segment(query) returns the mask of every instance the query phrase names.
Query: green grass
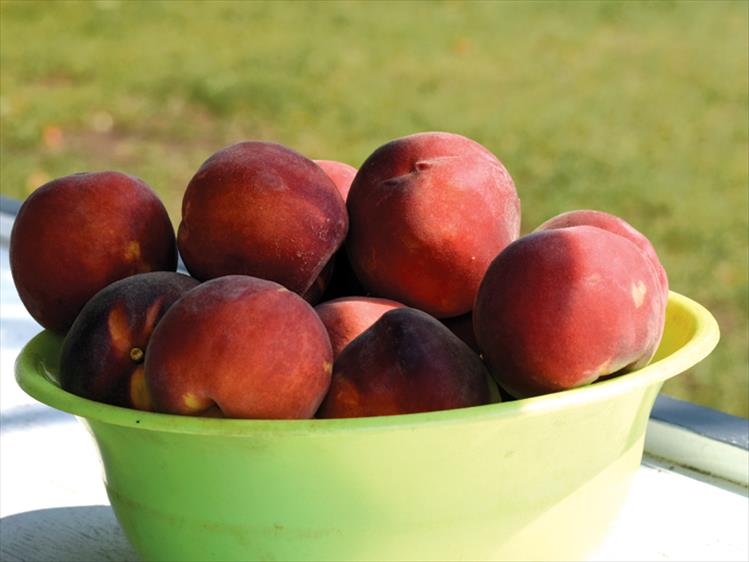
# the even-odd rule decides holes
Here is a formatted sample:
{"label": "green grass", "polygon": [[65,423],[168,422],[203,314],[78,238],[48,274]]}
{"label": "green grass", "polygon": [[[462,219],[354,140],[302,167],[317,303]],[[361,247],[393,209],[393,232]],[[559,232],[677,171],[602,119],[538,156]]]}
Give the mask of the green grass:
{"label": "green grass", "polygon": [[0,3],[0,158],[1,193],[21,199],[46,179],[86,169],[119,169],[144,178],[160,193],[176,223],[183,187],[203,160],[219,147],[252,137],[284,143],[313,158],[339,159],[358,166],[377,146],[392,138],[423,130],[447,130],[473,137],[496,153],[514,176],[523,205],[524,232],[556,213],[575,208],[596,208],[619,214],[651,237],[669,274],[672,288],[701,302],[715,314],[722,328],[722,343],[708,360],[665,386],[666,393],[749,417],[748,186],[748,2],[451,2],[379,3],[147,2],[4,2]]}

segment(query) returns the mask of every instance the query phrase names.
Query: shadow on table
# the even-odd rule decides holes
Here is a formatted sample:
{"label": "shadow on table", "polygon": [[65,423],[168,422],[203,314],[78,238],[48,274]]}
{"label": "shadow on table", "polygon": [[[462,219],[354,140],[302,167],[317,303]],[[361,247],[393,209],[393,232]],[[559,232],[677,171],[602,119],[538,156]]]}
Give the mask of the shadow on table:
{"label": "shadow on table", "polygon": [[9,562],[34,560],[40,562],[102,562],[106,561],[129,562],[138,562],[139,559],[127,541],[116,519],[110,506],[92,505],[44,509],[6,516],[0,519],[0,560]]}
{"label": "shadow on table", "polygon": [[6,304],[16,305],[12,300],[9,304],[5,299],[5,293],[0,301],[3,305],[2,332],[2,345],[4,349],[15,348],[19,350],[33,337],[42,331],[42,327],[30,317],[26,316],[13,316],[5,307]]}
{"label": "shadow on table", "polygon": [[38,405],[34,404],[15,407],[0,415],[0,429],[4,432],[27,429],[30,429],[36,426],[63,423],[75,423],[77,419],[72,415],[40,404]]}

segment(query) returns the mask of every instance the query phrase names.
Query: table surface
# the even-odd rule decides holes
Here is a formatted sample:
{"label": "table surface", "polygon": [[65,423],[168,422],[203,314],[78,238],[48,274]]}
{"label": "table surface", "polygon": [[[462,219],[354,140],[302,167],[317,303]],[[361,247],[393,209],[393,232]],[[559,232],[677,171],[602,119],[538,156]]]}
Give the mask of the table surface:
{"label": "table surface", "polygon": [[[28,397],[16,384],[13,374],[14,361],[24,344],[42,328],[25,311],[17,295],[8,266],[7,238],[10,218],[0,215],[0,334],[0,561],[138,561],[137,557],[125,538],[112,512],[102,481],[101,466],[93,441],[83,426],[72,416],[49,408]],[[749,477],[749,454],[743,449],[729,449],[734,467],[738,462],[742,484],[734,484],[720,477],[710,477],[686,468],[677,459],[652,456],[646,444],[646,452],[627,499],[612,530],[591,560],[651,561],[656,560],[724,560],[749,561],[749,502],[742,462]],[[695,445],[703,457],[713,457],[716,445],[704,438]],[[659,426],[648,429],[649,433],[664,430]]]}

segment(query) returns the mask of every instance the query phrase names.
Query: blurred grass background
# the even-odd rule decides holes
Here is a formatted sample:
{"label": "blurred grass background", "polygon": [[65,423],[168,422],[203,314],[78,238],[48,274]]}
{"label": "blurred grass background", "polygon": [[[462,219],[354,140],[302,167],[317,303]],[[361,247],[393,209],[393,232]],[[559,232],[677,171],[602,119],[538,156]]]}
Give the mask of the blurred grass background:
{"label": "blurred grass background", "polygon": [[596,208],[620,215],[651,238],[668,272],[672,288],[706,304],[721,324],[722,340],[714,354],[688,374],[666,384],[665,393],[749,418],[749,241],[749,60],[749,2],[317,2],[39,2],[0,2],[0,186],[4,195],[22,199],[48,179],[82,170],[117,169],[143,178],[159,192],[176,224],[183,190],[195,170],[214,150],[244,139],[266,139],[283,143],[313,158],[339,159],[357,167],[380,143],[423,130],[447,130],[472,137],[496,153],[513,175],[522,201],[524,233],[559,212],[576,208]]}

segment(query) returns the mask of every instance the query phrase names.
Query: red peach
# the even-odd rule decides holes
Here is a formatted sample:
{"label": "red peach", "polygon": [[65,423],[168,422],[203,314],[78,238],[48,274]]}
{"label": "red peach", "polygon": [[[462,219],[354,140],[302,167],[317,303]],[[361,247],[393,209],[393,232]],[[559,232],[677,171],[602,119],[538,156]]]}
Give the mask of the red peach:
{"label": "red peach", "polygon": [[633,243],[623,237],[595,227],[579,226],[535,232],[512,243],[492,262],[480,287],[474,309],[474,331],[490,370],[500,386],[516,397],[544,394],[590,383],[602,376],[639,368],[651,359],[659,343],[665,318],[658,277],[651,263]]}
{"label": "red peach", "polygon": [[12,275],[21,300],[33,318],[45,328],[61,333],[68,329],[85,303],[100,290],[115,281],[139,273],[162,270],[174,271],[178,262],[174,232],[165,207],[150,187],[140,179],[117,172],[108,171],[74,174],[56,179],[38,188],[23,203],[15,220],[10,239],[10,263]]}
{"label": "red peach", "polygon": [[183,199],[182,218],[178,231],[178,246],[188,271],[200,281],[230,274],[250,275],[275,281],[301,295],[308,290],[345,238],[348,226],[348,218],[343,200],[335,185],[320,167],[297,152],[278,144],[255,141],[236,144],[216,153],[203,164],[188,185]]}
{"label": "red peach", "polygon": [[436,319],[422,311],[404,307],[389,311],[345,348],[336,360],[330,388],[317,415],[322,418],[359,417],[414,413],[474,406],[488,403],[490,399],[489,373],[478,356]]}
{"label": "red peach", "polygon": [[218,409],[224,417],[270,419],[309,418],[314,415],[329,385],[333,359],[331,347],[325,328],[312,307],[299,296],[274,282],[242,275],[232,275],[210,280],[192,290],[170,308],[154,331],[145,359],[145,383],[155,409],[169,414],[198,415]]}
{"label": "red peach", "polygon": [[378,148],[362,165],[351,187],[347,201],[351,225],[346,247],[354,271],[364,286],[374,295],[389,298],[423,310],[437,317],[459,316],[470,311],[480,282],[491,260],[510,242],[519,236],[520,205],[513,181],[505,168],[491,152],[476,142],[460,135],[436,132],[412,135],[392,141]]}

